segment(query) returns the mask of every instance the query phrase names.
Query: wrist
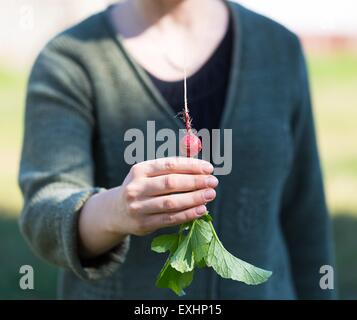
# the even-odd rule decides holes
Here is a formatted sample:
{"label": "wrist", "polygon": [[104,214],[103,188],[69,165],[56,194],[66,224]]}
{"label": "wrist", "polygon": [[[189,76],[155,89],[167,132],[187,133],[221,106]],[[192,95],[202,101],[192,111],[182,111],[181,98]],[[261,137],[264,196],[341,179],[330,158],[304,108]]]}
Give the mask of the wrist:
{"label": "wrist", "polygon": [[117,210],[116,200],[118,191],[113,189],[98,193],[89,198],[81,211],[79,218],[79,240],[80,254],[82,258],[92,258],[100,255],[110,250],[119,245],[126,236],[126,232],[116,226],[120,225],[120,214]]}
{"label": "wrist", "polygon": [[102,200],[108,204],[107,208],[109,209],[102,213],[106,216],[103,218],[104,224],[104,229],[107,234],[118,239],[118,244],[127,236],[130,234],[126,227],[125,216],[122,205],[120,200],[121,198],[121,186],[107,190],[103,195],[107,198]]}

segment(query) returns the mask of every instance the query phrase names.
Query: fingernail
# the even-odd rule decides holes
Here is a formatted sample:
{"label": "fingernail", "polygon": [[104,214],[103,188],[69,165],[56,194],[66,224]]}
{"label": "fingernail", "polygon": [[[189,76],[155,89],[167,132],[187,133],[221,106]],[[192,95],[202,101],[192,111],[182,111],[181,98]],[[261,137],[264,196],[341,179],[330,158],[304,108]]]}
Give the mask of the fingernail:
{"label": "fingernail", "polygon": [[204,194],[204,196],[207,201],[210,200],[214,199],[216,194],[214,190],[212,189],[208,189],[210,190],[206,190]]}
{"label": "fingernail", "polygon": [[203,170],[208,173],[209,173],[213,172],[214,168],[213,168],[212,164],[211,164],[207,162],[207,164],[206,162],[203,166]]}
{"label": "fingernail", "polygon": [[200,216],[204,215],[207,211],[207,208],[203,205],[199,207],[196,209],[196,214]]}
{"label": "fingernail", "polygon": [[208,187],[215,187],[217,186],[219,181],[218,180],[216,177],[212,176],[211,176],[206,179],[206,183]]}

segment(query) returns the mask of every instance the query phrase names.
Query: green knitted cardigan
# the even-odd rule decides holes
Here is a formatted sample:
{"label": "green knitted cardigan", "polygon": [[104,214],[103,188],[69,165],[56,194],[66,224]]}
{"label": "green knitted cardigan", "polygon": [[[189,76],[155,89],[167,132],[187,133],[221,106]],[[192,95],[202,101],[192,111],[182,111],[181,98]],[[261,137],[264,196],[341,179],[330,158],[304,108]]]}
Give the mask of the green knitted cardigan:
{"label": "green knitted cardigan", "polygon": [[[37,254],[60,268],[59,297],[66,299],[172,299],[177,297],[169,291],[155,288],[155,278],[166,258],[150,251],[150,240],[159,233],[144,237],[127,237],[121,245],[94,261],[82,262],[78,255],[78,216],[82,206],[92,194],[120,185],[130,168],[123,156],[126,145],[124,134],[127,129],[138,128],[145,131],[147,120],[155,121],[157,130],[164,128],[179,129],[182,125],[140,66],[127,53],[109,20],[107,10],[91,17],[58,35],[46,45],[35,62],[29,81],[26,105],[25,130],[19,180],[24,197],[24,206],[20,221],[21,230],[32,248]],[[221,176],[216,199],[210,207],[218,233],[227,249],[237,256],[260,267],[273,271],[273,276],[264,285],[252,286],[219,278],[211,268],[198,271],[185,298],[198,299],[263,299],[330,298],[334,296],[333,291],[320,289],[320,266],[332,264],[330,223],[325,203],[322,179],[315,136],[306,69],[301,47],[296,36],[282,26],[237,4],[227,2],[234,21],[234,52],[227,99],[220,128],[233,129],[233,167],[230,175]]]}

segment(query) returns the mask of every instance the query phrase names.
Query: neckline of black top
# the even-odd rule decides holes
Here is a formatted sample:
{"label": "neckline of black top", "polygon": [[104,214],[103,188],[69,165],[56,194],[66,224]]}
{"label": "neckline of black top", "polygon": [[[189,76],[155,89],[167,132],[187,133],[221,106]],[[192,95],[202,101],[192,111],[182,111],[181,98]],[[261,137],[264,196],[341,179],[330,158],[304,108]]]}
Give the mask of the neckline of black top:
{"label": "neckline of black top", "polygon": [[[225,47],[229,46],[229,43],[232,39],[232,35],[233,29],[232,20],[230,17],[229,20],[228,26],[226,32],[224,36],[214,51],[204,64],[194,73],[188,77],[187,76],[187,81],[191,81],[193,80],[200,75],[202,70],[213,61],[215,61],[222,51],[225,51]],[[182,83],[184,79],[176,80],[173,81],[169,80],[164,80],[157,77],[147,70],[148,69],[143,68],[146,73],[148,74],[151,79],[155,80],[155,82],[161,82],[174,85],[178,83],[182,84]]]}
{"label": "neckline of black top", "polygon": [[[226,98],[231,66],[231,59],[233,47],[233,26],[232,17],[230,17],[228,27],[226,33],[217,48],[205,64],[196,72],[187,79],[187,90],[188,100],[191,116],[194,120],[194,125],[197,130],[204,128],[211,129],[219,127],[219,123],[222,116]],[[183,80],[175,81],[167,81],[159,79],[144,69],[152,82],[173,110],[176,115],[182,112],[184,103],[183,90]]]}

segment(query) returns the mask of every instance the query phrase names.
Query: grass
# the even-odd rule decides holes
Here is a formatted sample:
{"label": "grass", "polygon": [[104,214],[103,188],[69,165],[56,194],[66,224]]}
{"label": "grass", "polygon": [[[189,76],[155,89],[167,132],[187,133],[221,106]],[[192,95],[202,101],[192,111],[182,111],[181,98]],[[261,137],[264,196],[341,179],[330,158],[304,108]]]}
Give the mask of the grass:
{"label": "grass", "polygon": [[[328,201],[333,217],[339,290],[341,298],[357,298],[357,254],[356,250],[357,236],[357,116],[357,56],[350,53],[335,53],[308,57],[318,138]],[[22,123],[23,117],[24,94],[26,86],[26,72],[16,72],[0,67],[0,92],[1,102],[0,133],[0,157],[1,161],[0,174],[0,256],[5,258],[0,266],[0,298],[13,299],[49,299],[55,297],[56,277],[56,269],[34,256],[25,243],[18,230],[17,219],[21,206],[21,198],[16,182],[23,129]],[[20,276],[19,269],[22,264],[29,264],[34,267],[35,275],[35,291],[23,291],[19,289],[18,283]]]}
{"label": "grass", "polygon": [[356,146],[357,136],[357,128],[356,124],[357,114],[357,54],[336,53],[323,56],[312,56],[308,59],[310,71],[314,106],[322,163],[325,175],[326,190],[330,207],[334,212],[351,212],[357,215],[357,199],[353,194],[357,188],[357,150]]}

